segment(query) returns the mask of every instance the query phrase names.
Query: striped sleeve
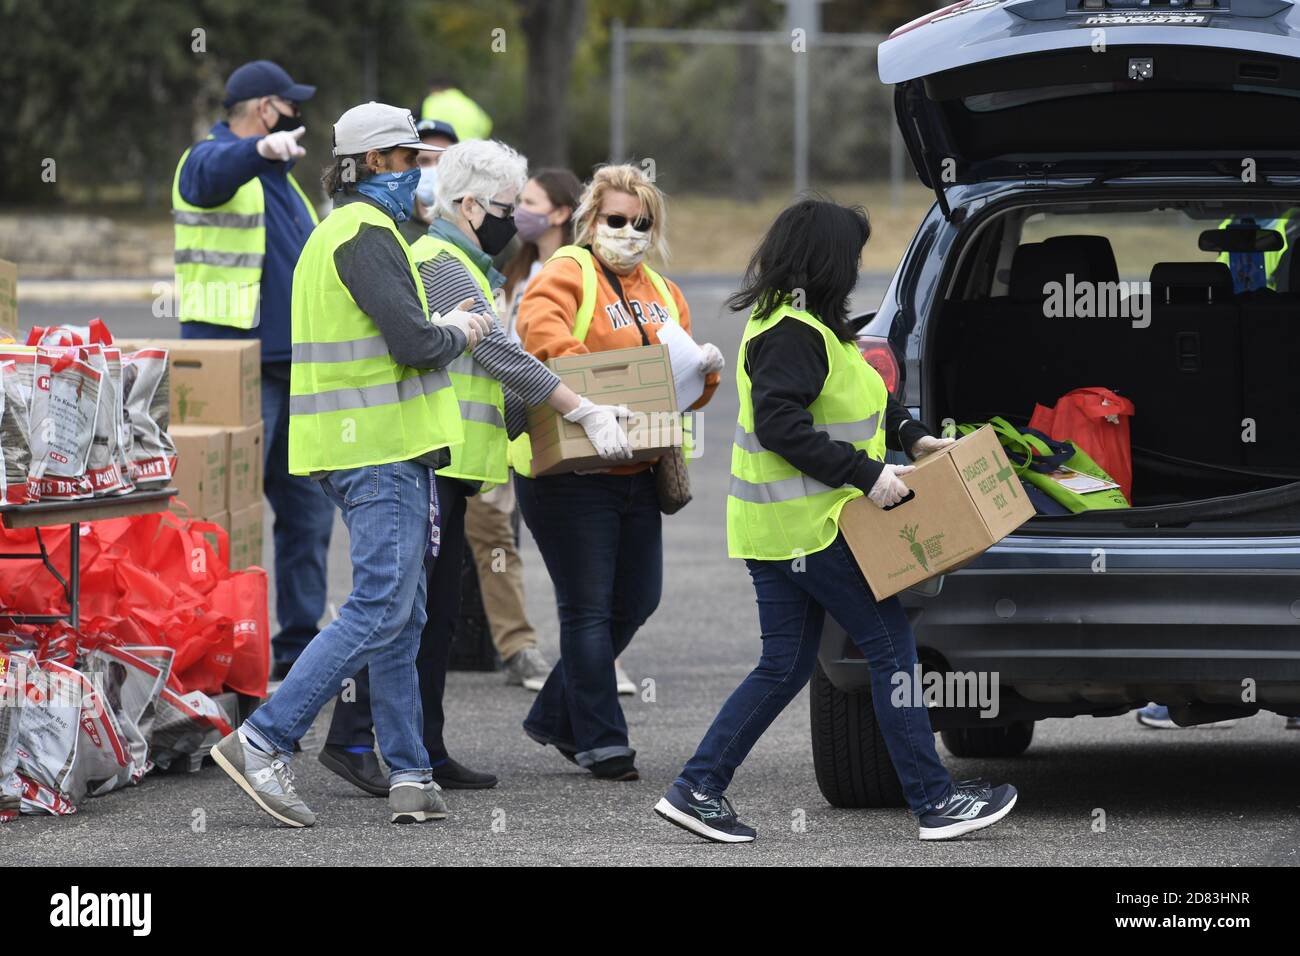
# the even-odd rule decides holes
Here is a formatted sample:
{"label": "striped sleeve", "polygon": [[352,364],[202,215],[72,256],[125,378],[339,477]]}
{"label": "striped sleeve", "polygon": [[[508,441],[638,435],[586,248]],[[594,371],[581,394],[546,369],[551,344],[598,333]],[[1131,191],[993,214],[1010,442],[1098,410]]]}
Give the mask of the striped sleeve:
{"label": "striped sleeve", "polygon": [[511,340],[497,321],[493,304],[485,298],[481,288],[462,263],[449,254],[441,254],[421,264],[419,269],[431,312],[448,313],[467,298],[474,298],[474,310],[494,316],[494,328],[472,351],[474,359],[490,375],[498,380],[525,405],[537,405],[546,401],[560,383],[559,377],[515,342]]}

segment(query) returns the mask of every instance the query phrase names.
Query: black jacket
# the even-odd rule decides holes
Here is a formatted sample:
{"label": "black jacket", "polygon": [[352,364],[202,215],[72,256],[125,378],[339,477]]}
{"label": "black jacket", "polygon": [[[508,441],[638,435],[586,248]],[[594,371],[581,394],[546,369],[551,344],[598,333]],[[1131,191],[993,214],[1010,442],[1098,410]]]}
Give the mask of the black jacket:
{"label": "black jacket", "polygon": [[[779,455],[801,472],[834,489],[851,483],[867,494],[878,478],[884,465],[848,443],[832,439],[824,432],[815,429],[809,407],[819,395],[829,371],[824,341],[817,331],[798,321],[782,321],[750,340],[746,348],[745,369],[750,378],[756,436],[764,448]],[[884,418],[887,447],[910,454],[911,447],[920,437],[932,434],[926,426],[912,418],[907,408],[890,396]]]}

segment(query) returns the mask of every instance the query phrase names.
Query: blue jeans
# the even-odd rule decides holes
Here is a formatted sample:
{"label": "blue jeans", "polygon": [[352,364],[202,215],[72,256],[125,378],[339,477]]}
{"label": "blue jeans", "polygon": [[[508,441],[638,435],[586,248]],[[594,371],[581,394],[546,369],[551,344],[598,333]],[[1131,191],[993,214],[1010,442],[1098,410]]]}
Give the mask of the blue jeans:
{"label": "blue jeans", "polygon": [[350,536],[353,586],[337,617],[312,639],[272,698],[252,714],[243,727],[256,744],[286,759],[292,755],[293,745],[307,732],[322,707],[361,669],[368,666],[375,731],[382,755],[390,769],[390,782],[432,779],[430,762],[423,743],[420,689],[415,663],[426,616],[426,580],[423,568],[430,532],[429,469],[412,461],[330,472],[320,483],[326,494],[341,507]]}
{"label": "blue jeans", "polygon": [[267,363],[262,366],[262,398],[264,429],[264,489],[275,516],[273,529],[277,617],[280,631],[271,640],[275,662],[292,664],[315,635],[326,606],[327,586],[326,566],[335,508],[316,480],[288,474],[288,414],[290,363]]}
{"label": "blue jeans", "polygon": [[516,489],[522,515],[537,543],[555,588],[560,622],[560,656],[523,725],[530,736],[575,753],[578,763],[585,767],[613,757],[636,754],[628,745],[627,726],[618,698],[613,662],[658,605],[662,589],[662,526],[654,478],[648,471],[630,475],[561,475],[532,479],[516,476]]}
{"label": "blue jeans", "polygon": [[759,663],[726,701],[676,782],[714,797],[726,792],[735,772],[766,729],[810,679],[817,657],[826,612],[845,629],[864,656],[870,669],[874,712],[909,806],[918,816],[946,799],[952,787],[951,777],[940,761],[925,705],[901,707],[891,703],[892,675],[902,671],[910,682],[917,659],[914,635],[897,596],[877,603],[842,536],[825,549],[806,556],[802,568],[795,561],[746,561],[757,595],[763,648]]}

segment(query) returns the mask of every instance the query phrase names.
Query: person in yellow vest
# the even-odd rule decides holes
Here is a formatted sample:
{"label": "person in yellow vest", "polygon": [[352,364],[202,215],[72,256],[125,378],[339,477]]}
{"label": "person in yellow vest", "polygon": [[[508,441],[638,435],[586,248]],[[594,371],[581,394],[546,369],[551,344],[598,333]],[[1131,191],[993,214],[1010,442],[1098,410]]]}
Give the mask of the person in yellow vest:
{"label": "person in yellow vest", "polygon": [[727,302],[734,311],[750,311],[737,360],[739,415],[732,450],[726,525],[729,555],[745,560],[756,591],[762,637],[760,662],[726,701],[692,757],[654,810],[668,821],[706,839],[723,843],[751,842],[757,833],[739,820],[726,794],[736,770],[768,727],[811,678],[827,613],[842,625],[870,667],[874,714],[907,802],[918,819],[921,839],[948,839],[993,824],[1010,812],[1017,796],[1013,787],[954,781],[940,761],[924,702],[897,700],[897,674],[911,682],[917,659],[914,635],[898,597],[876,601],[837,525],[844,504],[863,495],[880,508],[896,504],[909,494],[903,479],[913,466],[885,464],[886,447],[906,452],[914,459],[944,449],[952,440],[934,437],[888,394],[885,383],[857,349],[847,307],[870,228],[865,210],[808,198],[779,214],[751,260],[742,288]]}
{"label": "person in yellow vest", "polygon": [[465,430],[447,365],[487,333],[488,318],[459,310],[431,315],[411,251],[396,229],[412,212],[419,173],[415,153],[432,147],[421,143],[409,110],[372,102],[346,111],[334,126],[334,162],[323,179],[335,208],[307,240],[294,272],[292,298],[292,361],[288,461],[289,472],[314,480],[341,511],[350,535],[353,589],[337,615],[307,646],[272,698],[213,750],[213,758],[260,808],[284,826],[311,826],[316,818],[294,789],[289,765],[295,746],[331,697],[348,691],[353,675],[366,666],[374,689],[376,734],[389,771],[386,790],[393,822],[423,822],[447,815],[423,741],[416,656],[425,619],[425,557],[437,560],[439,503],[434,475],[465,442]]}
{"label": "person in yellow vest", "polygon": [[[603,780],[635,780],[639,776],[617,690],[614,662],[660,603],[663,575],[662,522],[652,462],[641,462],[598,472],[529,478],[529,454],[516,454],[516,490],[522,515],[540,550],[556,591],[559,606],[561,655],[524,722],[524,732],[537,743],[555,746],[561,754]],[[614,165],[597,169],[574,214],[575,244],[559,248],[530,283],[518,308],[517,327],[525,348],[540,359],[657,344],[661,327],[674,322],[689,334],[691,315],[680,289],[644,262],[649,253],[665,254],[666,198],[637,165]],[[715,345],[701,345],[705,389],[692,408],[706,405],[716,389],[725,360]]]}
{"label": "person in yellow vest", "polygon": [[458,88],[454,80],[450,76],[438,75],[430,80],[428,93],[422,104],[421,119],[441,121],[453,127],[460,140],[485,139],[491,134],[493,125],[491,119],[481,106]]}
{"label": "person in yellow vest", "polygon": [[[450,463],[438,470],[440,558],[428,567],[427,616],[417,660],[422,701],[423,740],[431,761],[434,780],[444,789],[486,789],[498,784],[496,775],[466,767],[451,757],[444,739],[443,695],[456,621],[459,615],[467,501],[483,489],[508,481],[508,440],[525,428],[524,407],[547,404],[584,429],[601,455],[613,463],[632,457],[616,408],[593,404],[561,383],[559,377],[518,345],[495,320],[482,341],[447,365],[463,421],[464,442],[452,450]],[[504,280],[491,263],[515,234],[514,205],[526,178],[526,159],[508,146],[492,140],[466,140],[447,149],[439,158],[435,218],[429,232],[410,248],[430,307],[434,312],[463,308],[495,318],[494,291]],[[377,699],[360,674],[355,699],[339,699],[321,761],[367,792],[382,793],[383,782],[348,759],[373,753],[372,718],[377,715]]]}
{"label": "person in yellow vest", "polygon": [[281,679],[316,632],[326,604],[326,564],[335,508],[314,481],[289,474],[287,463],[290,361],[290,291],[294,266],[317,221],[315,209],[290,172],[304,153],[299,141],[305,132],[299,106],[313,97],[316,87],[297,83],[280,66],[269,61],[253,61],[233,71],[225,87],[226,120],[214,124],[206,139],[190,147],[178,162],[173,185],[176,297],[182,338],[260,340],[265,495],[273,508],[278,631],[272,638],[273,678]]}

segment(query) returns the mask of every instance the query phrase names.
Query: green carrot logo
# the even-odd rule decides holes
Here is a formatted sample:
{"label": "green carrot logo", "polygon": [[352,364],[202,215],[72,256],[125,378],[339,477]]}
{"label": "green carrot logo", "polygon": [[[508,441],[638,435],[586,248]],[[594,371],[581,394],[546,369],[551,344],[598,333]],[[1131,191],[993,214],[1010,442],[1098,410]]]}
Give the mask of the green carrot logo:
{"label": "green carrot logo", "polygon": [[178,417],[182,422],[186,420],[188,416],[188,411],[190,387],[183,385],[177,385],[178,401]]}
{"label": "green carrot logo", "polygon": [[906,526],[906,524],[899,533],[899,537],[907,541],[914,556],[923,569],[927,571],[929,570],[925,555],[924,547],[916,539],[916,533],[919,525]]}

